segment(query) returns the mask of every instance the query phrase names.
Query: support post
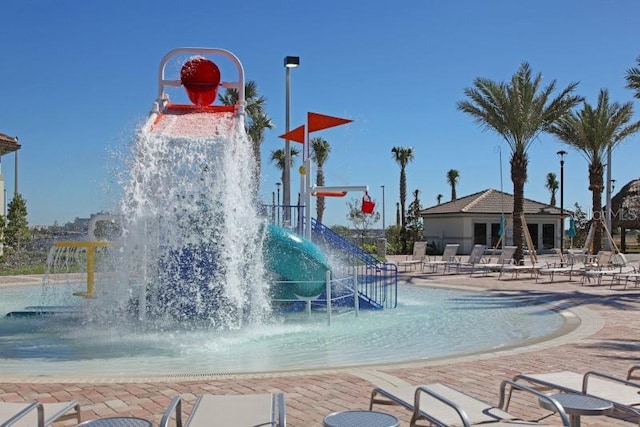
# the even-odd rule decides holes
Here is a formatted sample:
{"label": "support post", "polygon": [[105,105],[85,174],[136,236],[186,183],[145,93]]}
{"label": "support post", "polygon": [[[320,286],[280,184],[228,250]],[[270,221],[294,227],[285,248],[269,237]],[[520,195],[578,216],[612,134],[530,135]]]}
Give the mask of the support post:
{"label": "support post", "polygon": [[325,274],[326,294],[327,319],[328,325],[329,326],[331,326],[332,316],[332,309],[331,298],[332,300],[331,291],[331,274],[330,270],[327,270]]}
{"label": "support post", "polygon": [[358,277],[357,268],[354,268],[353,280],[354,300],[354,307],[357,318],[359,315],[359,304],[358,283]]}

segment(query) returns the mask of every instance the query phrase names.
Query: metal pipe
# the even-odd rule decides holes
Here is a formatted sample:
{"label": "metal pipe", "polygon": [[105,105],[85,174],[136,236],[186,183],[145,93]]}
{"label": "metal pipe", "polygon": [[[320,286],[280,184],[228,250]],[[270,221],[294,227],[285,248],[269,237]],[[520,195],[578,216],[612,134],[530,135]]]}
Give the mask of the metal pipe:
{"label": "metal pipe", "polygon": [[331,272],[330,270],[326,270],[325,276],[326,292],[326,298],[327,316],[328,326],[331,326],[331,316],[332,318],[331,310],[332,312],[331,305]]}
{"label": "metal pipe", "polygon": [[[285,142],[284,164],[283,177],[283,205],[288,206],[290,205],[291,188],[291,163],[290,140],[286,139]],[[290,127],[290,67],[286,67],[285,63],[286,76],[285,113],[285,132],[289,133]],[[284,218],[285,223],[289,218],[289,214],[287,209],[285,209]]]}
{"label": "metal pipe", "polygon": [[[612,170],[611,166],[612,160],[612,154],[611,145],[609,144],[607,151],[607,175],[606,198],[606,204],[607,208],[606,213],[607,228],[611,234],[612,232],[612,207],[611,203],[612,189],[612,178],[611,180]],[[611,241],[607,238],[607,249],[610,250],[612,249]]]}

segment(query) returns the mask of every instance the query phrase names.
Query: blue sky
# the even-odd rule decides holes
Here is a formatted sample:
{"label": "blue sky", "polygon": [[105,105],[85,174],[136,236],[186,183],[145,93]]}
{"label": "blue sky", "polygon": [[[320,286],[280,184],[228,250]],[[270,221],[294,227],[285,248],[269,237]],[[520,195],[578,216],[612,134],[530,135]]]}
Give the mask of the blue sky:
{"label": "blue sky", "polygon": [[[460,171],[458,197],[489,188],[500,188],[499,146],[502,150],[503,188],[511,193],[508,148],[498,135],[482,131],[470,118],[454,108],[477,76],[500,81],[509,79],[524,60],[543,75],[545,85],[556,79],[559,88],[579,80],[578,92],[594,105],[600,88],[608,88],[612,101],[633,102],[633,92],[625,88],[625,70],[635,65],[640,52],[637,31],[640,1],[558,0],[365,1],[213,1],[153,2],[6,0],[0,5],[3,27],[0,42],[0,132],[20,138],[19,191],[27,201],[30,225],[61,223],[112,208],[119,197],[117,178],[118,152],[133,140],[135,127],[144,120],[156,96],[158,64],[166,52],[177,47],[215,47],[230,50],[242,60],[247,79],[254,80],[268,101],[266,109],[276,126],[263,143],[262,197],[269,203],[281,173],[267,160],[271,150],[282,148],[285,125],[285,55],[300,56],[302,65],[291,72],[291,128],[304,123],[308,111],[354,119],[354,123],[316,133],[333,146],[325,170],[327,185],[369,185],[372,196],[382,206],[381,184],[385,186],[386,223],[394,222],[400,170],[390,154],[393,146],[413,146],[416,158],[407,167],[408,191],[419,189],[423,207],[434,205],[439,192],[449,201],[451,193],[445,177],[449,168]],[[556,151],[566,148],[564,205],[571,208],[576,201],[586,209],[591,206],[586,159],[550,136],[542,135],[529,150],[529,176],[524,196],[547,203],[550,196],[544,185],[547,172],[561,173]],[[637,165],[640,137],[636,134],[613,152],[612,173],[617,189],[638,176]],[[325,224],[346,224],[346,199],[328,199]],[[1,158],[9,201],[14,191],[14,155]],[[292,190],[298,190],[297,165],[292,171]]]}

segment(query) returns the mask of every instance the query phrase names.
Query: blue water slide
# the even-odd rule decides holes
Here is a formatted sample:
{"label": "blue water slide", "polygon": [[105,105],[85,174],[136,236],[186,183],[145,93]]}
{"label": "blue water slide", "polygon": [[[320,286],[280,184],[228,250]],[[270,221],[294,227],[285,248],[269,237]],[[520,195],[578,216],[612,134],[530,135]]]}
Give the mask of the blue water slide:
{"label": "blue water slide", "polygon": [[306,283],[294,283],[282,285],[276,292],[276,298],[281,299],[313,298],[321,294],[325,290],[326,271],[331,269],[326,255],[318,246],[288,229],[269,224],[267,226],[263,252],[265,263],[265,267],[270,271],[280,276],[282,280]]}

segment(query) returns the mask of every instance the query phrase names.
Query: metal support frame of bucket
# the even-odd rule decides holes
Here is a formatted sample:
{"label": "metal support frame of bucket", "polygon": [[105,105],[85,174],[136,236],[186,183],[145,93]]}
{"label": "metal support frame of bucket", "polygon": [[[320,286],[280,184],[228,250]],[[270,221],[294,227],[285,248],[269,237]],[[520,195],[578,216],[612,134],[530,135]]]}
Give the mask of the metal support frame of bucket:
{"label": "metal support frame of bucket", "polygon": [[238,92],[238,102],[236,106],[236,115],[242,118],[241,122],[244,123],[245,109],[245,80],[243,67],[239,59],[232,53],[224,49],[212,48],[176,48],[167,53],[162,59],[159,67],[158,84],[158,96],[152,107],[152,114],[160,114],[169,101],[168,96],[165,91],[165,87],[177,87],[182,86],[181,80],[169,80],[165,78],[165,69],[167,64],[170,59],[177,55],[183,54],[206,55],[218,55],[226,57],[233,62],[237,69],[238,73],[238,80],[229,82],[225,81],[221,82],[220,86],[227,89],[236,89]]}

